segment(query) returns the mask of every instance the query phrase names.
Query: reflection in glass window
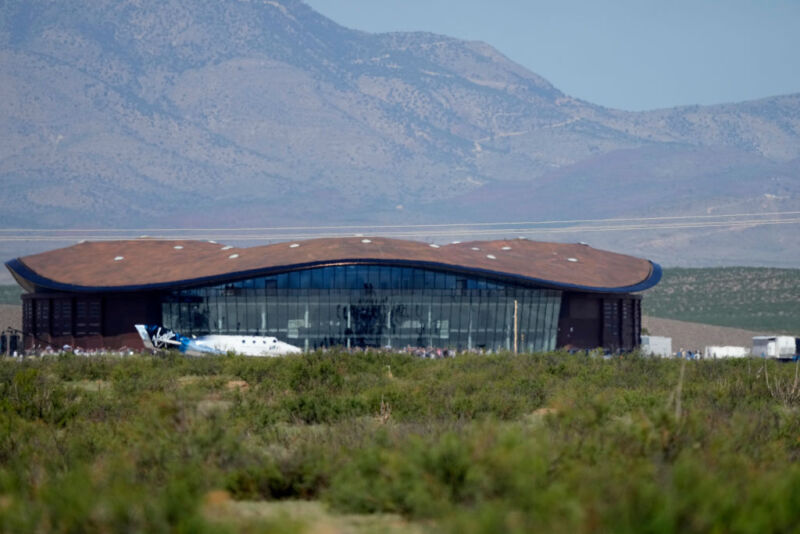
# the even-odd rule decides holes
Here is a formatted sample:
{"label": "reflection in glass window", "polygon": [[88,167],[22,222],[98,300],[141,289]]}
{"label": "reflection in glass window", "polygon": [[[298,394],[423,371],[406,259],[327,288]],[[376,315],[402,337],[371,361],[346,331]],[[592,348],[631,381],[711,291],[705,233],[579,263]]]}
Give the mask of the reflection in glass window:
{"label": "reflection in glass window", "polygon": [[295,271],[216,285],[176,291],[166,295],[162,303],[162,323],[186,335],[219,334],[268,335],[307,349],[336,346],[435,347],[461,349],[508,350],[514,347],[514,311],[516,302],[516,342],[520,350],[533,351],[552,350],[555,346],[561,291],[531,287],[449,272],[392,266],[346,265]]}

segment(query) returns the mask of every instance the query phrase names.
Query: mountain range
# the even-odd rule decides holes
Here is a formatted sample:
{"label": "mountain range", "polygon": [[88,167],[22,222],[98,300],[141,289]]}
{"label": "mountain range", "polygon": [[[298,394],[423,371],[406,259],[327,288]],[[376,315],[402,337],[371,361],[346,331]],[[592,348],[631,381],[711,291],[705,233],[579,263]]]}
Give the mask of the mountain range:
{"label": "mountain range", "polygon": [[[234,227],[349,224],[360,225],[557,220],[788,211],[800,206],[800,93],[738,103],[633,112],[605,108],[564,94],[548,81],[507,58],[489,45],[422,32],[375,34],[344,28],[297,0],[6,0],[0,7],[0,179],[5,187],[0,202],[0,228],[83,228]],[[649,257],[668,265],[796,265],[800,257],[800,238],[792,225],[592,233],[586,240],[595,245]],[[54,247],[54,243],[4,243],[0,250],[8,255]]]}

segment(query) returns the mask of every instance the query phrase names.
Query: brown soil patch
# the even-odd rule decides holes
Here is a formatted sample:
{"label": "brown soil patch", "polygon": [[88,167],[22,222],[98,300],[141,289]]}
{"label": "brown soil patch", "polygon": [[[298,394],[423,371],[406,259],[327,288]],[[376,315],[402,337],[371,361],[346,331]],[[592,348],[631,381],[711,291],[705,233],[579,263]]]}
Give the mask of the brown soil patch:
{"label": "brown soil patch", "polygon": [[238,527],[252,525],[257,529],[260,522],[262,527],[283,525],[287,531],[296,531],[314,534],[364,534],[378,532],[390,534],[415,534],[423,532],[422,524],[412,523],[395,514],[338,514],[329,510],[322,503],[315,501],[243,501],[225,500],[225,491],[213,491],[205,496],[203,511],[207,519],[231,526]]}
{"label": "brown soil patch", "polygon": [[226,383],[226,388],[230,390],[238,390],[244,392],[249,389],[249,385],[246,381],[242,380],[231,380]]}
{"label": "brown soil patch", "polygon": [[110,383],[104,380],[98,379],[96,380],[82,380],[70,382],[64,382],[65,385],[71,385],[76,388],[86,391],[92,392],[96,392],[104,390],[110,387]]}
{"label": "brown soil patch", "polygon": [[212,490],[204,495],[204,506],[209,507],[218,506],[227,503],[231,500],[231,496],[227,491],[223,490]]}
{"label": "brown soil patch", "polygon": [[12,305],[0,304],[0,330],[4,330],[9,327],[17,329],[21,329],[21,325],[22,307],[18,305]]}

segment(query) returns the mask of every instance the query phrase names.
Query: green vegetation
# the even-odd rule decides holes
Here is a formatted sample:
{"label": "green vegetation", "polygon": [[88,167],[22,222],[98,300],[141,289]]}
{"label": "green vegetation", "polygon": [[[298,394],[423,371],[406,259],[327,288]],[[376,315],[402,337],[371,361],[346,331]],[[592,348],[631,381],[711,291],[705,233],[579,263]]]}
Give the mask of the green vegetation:
{"label": "green vegetation", "polygon": [[627,356],[608,360],[568,354],[469,356],[434,361],[381,353],[348,354],[334,351],[286,358],[78,357],[72,355],[19,362],[0,359],[0,532],[40,532],[403,532],[791,532],[800,524],[800,394],[790,387],[796,367],[757,360],[683,362]]}
{"label": "green vegetation", "polygon": [[14,284],[15,285],[0,285],[0,304],[9,304],[20,305],[21,303],[20,296],[23,292],[22,288],[18,285]]}
{"label": "green vegetation", "polygon": [[749,267],[732,267],[728,268],[665,269],[662,281],[654,288],[646,292],[643,301],[643,313],[650,316],[769,332],[800,335],[800,269],[753,268]]}

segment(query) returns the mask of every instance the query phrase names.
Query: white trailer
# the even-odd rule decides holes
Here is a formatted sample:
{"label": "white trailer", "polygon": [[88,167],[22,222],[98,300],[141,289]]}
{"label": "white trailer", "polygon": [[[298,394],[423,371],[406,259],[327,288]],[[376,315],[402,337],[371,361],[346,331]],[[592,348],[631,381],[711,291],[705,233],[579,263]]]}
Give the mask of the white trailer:
{"label": "white trailer", "polygon": [[671,357],[673,353],[672,350],[672,339],[669,337],[642,335],[640,349],[643,354],[664,357]]}
{"label": "white trailer", "polygon": [[752,355],[758,357],[765,358],[792,359],[796,354],[796,338],[789,336],[755,336],[753,339]]}
{"label": "white trailer", "polygon": [[706,346],[704,349],[704,353],[703,357],[706,359],[729,358],[741,358],[746,356],[751,352],[747,347],[735,346]]}

